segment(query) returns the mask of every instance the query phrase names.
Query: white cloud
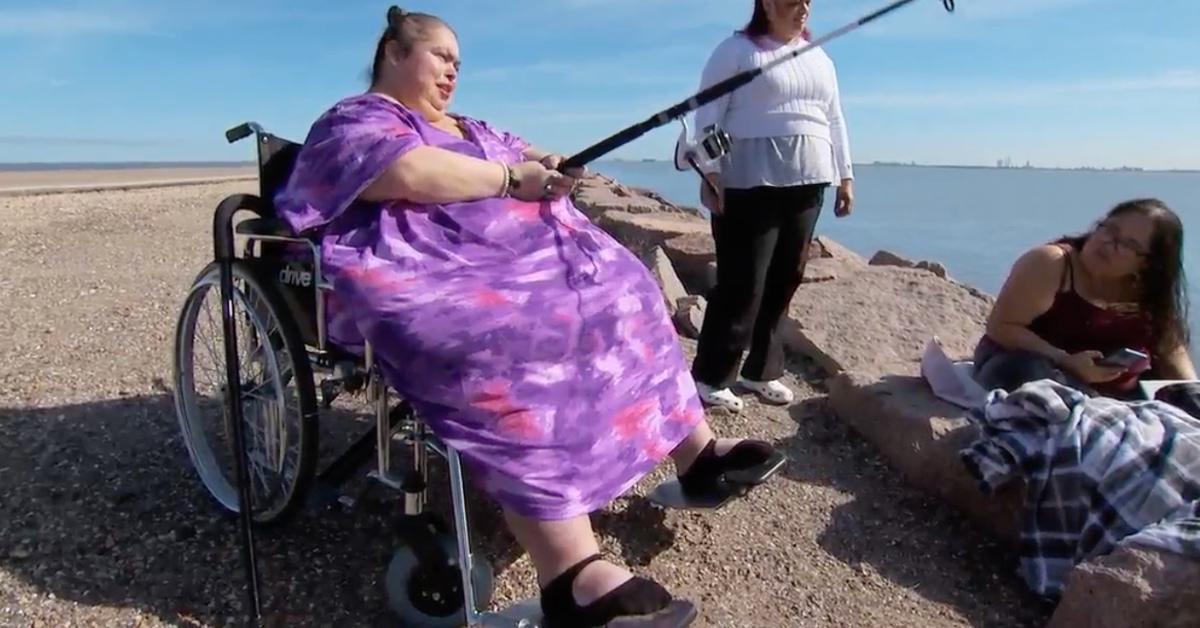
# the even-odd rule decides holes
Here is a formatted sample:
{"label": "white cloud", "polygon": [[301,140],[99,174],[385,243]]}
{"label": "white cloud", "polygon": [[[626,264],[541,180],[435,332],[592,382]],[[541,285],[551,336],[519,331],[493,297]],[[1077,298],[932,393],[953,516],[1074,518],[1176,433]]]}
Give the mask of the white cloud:
{"label": "white cloud", "polygon": [[102,34],[144,32],[150,28],[151,22],[146,17],[133,14],[123,14],[93,9],[71,9],[39,8],[37,9],[0,9],[0,35],[23,36],[74,36],[88,34]]}
{"label": "white cloud", "polygon": [[[558,0],[565,8],[576,9],[609,8],[628,6],[644,6],[648,4],[669,5],[673,4],[673,0]],[[688,4],[689,10],[701,10],[707,5],[715,5],[728,3],[728,0],[689,0]]]}
{"label": "white cloud", "polygon": [[597,7],[606,7],[615,4],[619,4],[628,3],[628,0],[564,0],[563,4],[566,8],[575,9],[583,9]]}
{"label": "white cloud", "polygon": [[593,86],[638,86],[688,89],[698,82],[698,71],[693,74],[665,72],[630,72],[624,67],[602,61],[567,64],[552,62],[541,62],[520,66],[509,66],[485,69],[475,72],[464,72],[464,80],[484,82],[510,82],[523,78]]}
{"label": "white cloud", "polygon": [[602,122],[609,123],[622,123],[622,127],[642,121],[651,115],[673,104],[669,99],[659,100],[642,97],[631,101],[623,101],[619,104],[609,103],[580,103],[554,104],[542,101],[533,101],[519,104],[507,103],[498,103],[479,108],[483,118],[495,117],[504,119],[526,121],[535,124],[550,122],[564,123]]}
{"label": "white cloud", "polygon": [[114,138],[98,137],[44,136],[37,135],[0,135],[0,145],[31,146],[91,146],[124,147],[158,146],[168,144],[163,140],[149,140]]}
{"label": "white cloud", "polygon": [[1113,77],[1033,84],[1026,82],[1013,85],[966,85],[940,90],[862,92],[846,94],[843,99],[846,104],[867,107],[890,107],[935,108],[975,105],[1024,105],[1039,104],[1060,99],[1100,94],[1116,95],[1156,91],[1190,92],[1200,90],[1200,71],[1189,69],[1163,71],[1157,74],[1133,77]]}
{"label": "white cloud", "polygon": [[1005,0],[1001,2],[973,2],[968,0],[968,2],[958,2],[956,12],[961,14],[966,19],[992,20],[997,19],[1009,19],[1025,17],[1095,3],[1099,0]]}
{"label": "white cloud", "polygon": [[[867,37],[901,39],[975,39],[999,22],[1011,22],[1031,19],[1058,11],[1068,11],[1105,0],[1014,0],[992,1],[957,0],[954,13],[946,13],[940,0],[931,0],[903,8],[863,27],[861,32]],[[838,20],[851,19],[851,14],[857,15],[856,8],[869,8],[874,2],[863,2],[860,7],[839,6]],[[831,16],[817,13],[816,18],[831,29]]]}
{"label": "white cloud", "polygon": [[464,70],[464,81],[503,82],[531,78],[544,81],[565,81],[596,85],[649,86],[676,88],[698,88],[699,74],[708,52],[701,48],[689,45],[678,45],[639,50],[630,50],[614,55],[608,54],[592,59],[575,58],[567,61],[533,61],[528,63]]}

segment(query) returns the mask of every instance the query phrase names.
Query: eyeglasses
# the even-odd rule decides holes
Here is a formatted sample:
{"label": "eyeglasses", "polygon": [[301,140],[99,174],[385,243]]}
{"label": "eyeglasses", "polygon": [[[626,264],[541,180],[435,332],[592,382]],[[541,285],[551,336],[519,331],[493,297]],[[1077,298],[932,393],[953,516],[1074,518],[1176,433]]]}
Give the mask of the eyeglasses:
{"label": "eyeglasses", "polygon": [[1119,249],[1123,249],[1139,257],[1146,257],[1148,254],[1142,245],[1135,239],[1122,237],[1119,228],[1112,224],[1107,222],[1102,222],[1098,227],[1097,232],[1102,233],[1109,242]]}

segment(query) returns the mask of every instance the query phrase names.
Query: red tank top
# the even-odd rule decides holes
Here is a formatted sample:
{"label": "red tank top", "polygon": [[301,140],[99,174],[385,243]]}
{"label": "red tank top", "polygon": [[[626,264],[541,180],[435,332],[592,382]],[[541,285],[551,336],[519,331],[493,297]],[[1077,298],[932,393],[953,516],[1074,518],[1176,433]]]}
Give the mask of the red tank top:
{"label": "red tank top", "polygon": [[[1134,349],[1151,356],[1153,332],[1150,318],[1142,312],[1123,312],[1100,307],[1088,301],[1077,293],[1073,276],[1073,250],[1064,247],[1067,253],[1064,274],[1065,289],[1060,289],[1049,309],[1030,324],[1030,329],[1051,344],[1070,353],[1093,350],[1107,354],[1122,348]],[[1136,386],[1139,375],[1137,371],[1129,371],[1112,381],[1094,385],[1098,392],[1126,392]]]}

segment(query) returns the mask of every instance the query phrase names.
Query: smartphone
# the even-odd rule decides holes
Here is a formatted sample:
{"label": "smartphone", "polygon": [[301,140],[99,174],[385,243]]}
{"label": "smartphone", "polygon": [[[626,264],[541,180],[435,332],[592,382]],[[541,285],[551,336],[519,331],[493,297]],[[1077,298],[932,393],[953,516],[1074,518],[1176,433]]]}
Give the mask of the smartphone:
{"label": "smartphone", "polygon": [[1098,365],[1126,368],[1133,367],[1139,363],[1149,359],[1149,356],[1141,352],[1127,348],[1123,348],[1113,352],[1097,362]]}

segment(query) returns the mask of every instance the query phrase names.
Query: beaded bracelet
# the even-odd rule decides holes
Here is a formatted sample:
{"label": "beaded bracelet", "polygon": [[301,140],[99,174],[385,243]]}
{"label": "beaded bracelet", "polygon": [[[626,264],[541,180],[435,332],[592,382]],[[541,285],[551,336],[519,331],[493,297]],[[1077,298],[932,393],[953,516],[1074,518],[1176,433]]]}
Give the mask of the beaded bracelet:
{"label": "beaded bracelet", "polygon": [[510,185],[512,180],[511,171],[509,167],[506,163],[502,162],[499,164],[502,166],[504,173],[502,186],[499,195],[502,198],[509,197]]}
{"label": "beaded bracelet", "polygon": [[505,181],[500,194],[503,198],[511,195],[512,191],[519,189],[520,181],[507,163],[501,162],[505,175]]}

